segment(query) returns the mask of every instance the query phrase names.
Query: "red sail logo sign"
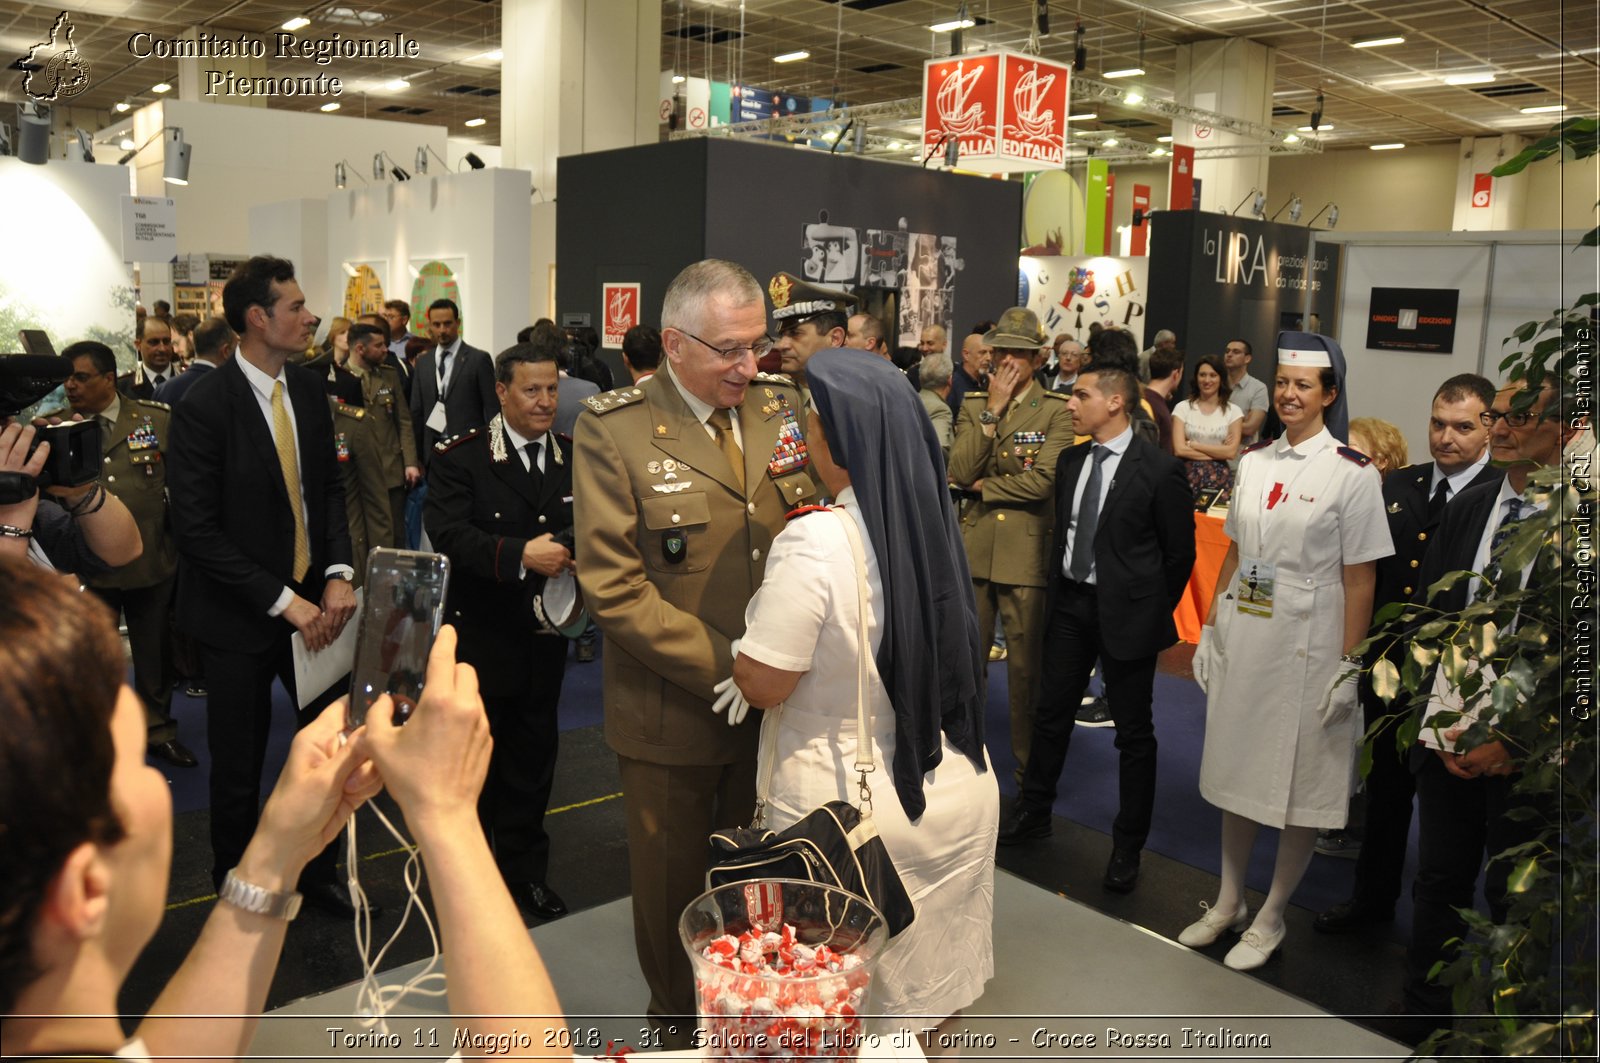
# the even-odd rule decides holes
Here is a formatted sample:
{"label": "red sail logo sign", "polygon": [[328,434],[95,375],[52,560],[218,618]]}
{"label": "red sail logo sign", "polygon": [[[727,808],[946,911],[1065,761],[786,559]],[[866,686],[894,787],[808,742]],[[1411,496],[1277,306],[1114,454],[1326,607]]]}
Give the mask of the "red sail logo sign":
{"label": "red sail logo sign", "polygon": [[1070,66],[1014,52],[1001,51],[925,62],[923,155],[941,158],[952,138],[959,146],[959,168],[981,172],[998,173],[1059,169],[1065,162],[1065,121],[1068,109]]}

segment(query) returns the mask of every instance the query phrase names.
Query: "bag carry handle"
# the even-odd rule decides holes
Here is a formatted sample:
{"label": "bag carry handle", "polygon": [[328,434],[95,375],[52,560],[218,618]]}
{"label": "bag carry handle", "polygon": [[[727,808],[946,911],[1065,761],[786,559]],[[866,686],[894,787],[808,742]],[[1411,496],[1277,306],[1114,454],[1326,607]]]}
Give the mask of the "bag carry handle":
{"label": "bag carry handle", "polygon": [[[854,767],[859,776],[860,809],[865,817],[872,813],[872,797],[866,774],[875,771],[872,741],[867,662],[871,650],[867,627],[868,583],[863,543],[854,517],[842,507],[837,506],[830,509],[842,522],[850,545],[855,568],[858,617],[857,721],[857,754]],[[776,758],[776,720],[782,705],[767,710],[763,720],[763,739],[768,751],[759,767],[757,785],[757,799],[751,829],[759,830],[765,826],[765,815]]]}

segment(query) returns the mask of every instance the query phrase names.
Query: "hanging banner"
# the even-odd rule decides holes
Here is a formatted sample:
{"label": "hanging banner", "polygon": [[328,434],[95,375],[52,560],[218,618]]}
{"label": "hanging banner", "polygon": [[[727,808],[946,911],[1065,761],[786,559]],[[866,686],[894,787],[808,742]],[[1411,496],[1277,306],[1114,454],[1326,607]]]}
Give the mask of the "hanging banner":
{"label": "hanging banner", "polygon": [[1474,179],[1471,203],[1472,208],[1488,208],[1491,204],[1493,177],[1488,173],[1475,173]]}
{"label": "hanging banner", "polygon": [[684,128],[691,130],[704,130],[710,126],[710,82],[707,78],[689,76],[683,85],[685,101]]}
{"label": "hanging banner", "polygon": [[1108,171],[1106,177],[1104,217],[1104,239],[1103,246],[1106,252],[1114,254],[1120,253],[1120,249],[1114,241],[1114,203],[1115,173]]}
{"label": "hanging banner", "polygon": [[1100,256],[1106,254],[1108,222],[1107,217],[1107,187],[1108,167],[1105,160],[1091,157],[1087,164],[1085,191],[1086,198],[1085,255]]}
{"label": "hanging banner", "polygon": [[1131,245],[1131,257],[1146,256],[1149,230],[1150,195],[1151,191],[1148,185],[1133,184],[1132,201],[1133,211]]}
{"label": "hanging banner", "polygon": [[1173,143],[1171,164],[1169,210],[1185,210],[1194,209],[1194,150],[1192,146]]}
{"label": "hanging banner", "polygon": [[640,285],[636,283],[604,283],[602,303],[604,316],[601,340],[601,346],[605,348],[621,349],[626,332],[641,322],[640,297]]}
{"label": "hanging banner", "polygon": [[176,213],[175,200],[171,198],[122,196],[122,238],[123,260],[127,263],[168,263],[177,255]]}
{"label": "hanging banner", "polygon": [[959,167],[983,173],[1023,172],[1061,169],[1065,160],[1065,130],[1071,66],[1016,52],[1003,51],[924,62],[922,154],[941,157],[949,138],[959,143]]}

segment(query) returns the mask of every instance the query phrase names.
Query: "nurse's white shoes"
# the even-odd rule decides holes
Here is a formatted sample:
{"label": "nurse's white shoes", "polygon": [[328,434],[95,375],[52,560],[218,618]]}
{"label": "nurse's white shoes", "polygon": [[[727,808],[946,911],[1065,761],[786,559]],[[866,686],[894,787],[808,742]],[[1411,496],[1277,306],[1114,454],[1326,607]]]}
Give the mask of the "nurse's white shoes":
{"label": "nurse's white shoes", "polygon": [[1249,913],[1247,905],[1242,903],[1234,914],[1223,915],[1202,901],[1199,905],[1206,911],[1204,916],[1184,929],[1177,938],[1180,944],[1193,948],[1209,946],[1217,941],[1226,930],[1240,931],[1249,925]]}
{"label": "nurse's white shoes", "polygon": [[1224,958],[1224,965],[1232,969],[1243,971],[1256,969],[1264,965],[1281,943],[1286,933],[1286,924],[1281,924],[1275,935],[1269,936],[1253,927],[1245,931],[1240,942],[1233,947]]}

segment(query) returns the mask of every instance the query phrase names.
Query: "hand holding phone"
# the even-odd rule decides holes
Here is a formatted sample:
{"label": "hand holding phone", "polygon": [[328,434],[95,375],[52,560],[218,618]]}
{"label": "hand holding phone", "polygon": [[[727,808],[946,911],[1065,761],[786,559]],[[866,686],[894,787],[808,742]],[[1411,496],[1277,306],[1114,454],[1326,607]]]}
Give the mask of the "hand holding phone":
{"label": "hand holding phone", "polygon": [[375,547],[369,554],[365,587],[365,601],[360,615],[347,716],[347,729],[362,727],[371,704],[386,693],[395,700],[394,721],[403,724],[417,704],[425,684],[429,654],[442,621],[450,566],[444,555]]}

